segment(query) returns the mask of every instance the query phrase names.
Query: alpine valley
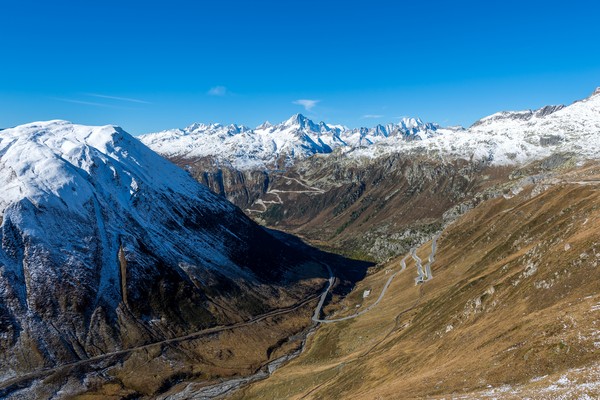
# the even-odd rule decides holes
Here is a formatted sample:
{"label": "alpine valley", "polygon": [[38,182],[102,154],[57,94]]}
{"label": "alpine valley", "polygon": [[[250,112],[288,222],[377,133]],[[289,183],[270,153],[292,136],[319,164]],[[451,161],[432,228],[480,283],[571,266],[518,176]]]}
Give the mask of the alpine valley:
{"label": "alpine valley", "polygon": [[134,137],[115,126],[89,127],[62,121],[37,122],[0,131],[1,235],[0,264],[0,398],[37,398],[119,399],[148,398],[173,399],[241,398],[283,399],[398,398],[596,398],[600,397],[600,93],[599,88],[589,97],[568,106],[549,106],[536,110],[495,113],[466,128],[446,127],[409,117],[391,124],[355,129],[311,120],[299,114],[280,124],[265,123],[254,129],[236,125],[202,124]]}
{"label": "alpine valley", "polygon": [[522,178],[519,168],[537,162],[536,174],[574,163],[578,160],[600,158],[600,87],[588,98],[567,106],[547,106],[535,111],[499,112],[476,122],[468,130],[460,127],[445,128],[416,119],[404,119],[398,124],[378,125],[373,128],[348,129],[342,126],[323,123],[316,124],[299,114],[278,125],[264,124],[253,130],[245,127],[195,124],[183,130],[173,130],[140,136],[141,140],[151,148],[188,170],[198,180],[215,192],[223,195],[260,223],[293,233],[336,252],[363,259],[381,261],[406,252],[413,246],[426,240],[446,223],[483,199],[510,190],[517,178]]}

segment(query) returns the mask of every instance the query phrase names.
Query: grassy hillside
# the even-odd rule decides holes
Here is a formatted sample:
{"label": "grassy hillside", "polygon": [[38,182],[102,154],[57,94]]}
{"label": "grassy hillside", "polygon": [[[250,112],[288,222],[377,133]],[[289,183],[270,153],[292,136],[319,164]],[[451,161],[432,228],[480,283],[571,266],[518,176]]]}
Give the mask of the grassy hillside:
{"label": "grassy hillside", "polygon": [[[396,276],[382,302],[367,313],[355,319],[321,326],[311,339],[303,355],[276,372],[269,378],[235,394],[234,398],[294,399],[367,398],[477,397],[546,398],[565,394],[569,397],[600,396],[600,380],[597,372],[600,359],[600,170],[596,164],[588,166],[527,186],[517,195],[503,196],[483,202],[446,229],[440,238],[431,281],[415,287],[416,268],[413,261],[407,261],[408,268]],[[399,257],[376,270],[355,288],[346,301],[328,307],[329,316],[348,314],[350,309],[365,307],[373,298],[362,299],[363,290],[372,288],[374,298],[391,272],[399,268]],[[431,243],[427,243],[417,252],[425,260],[431,249]]]}

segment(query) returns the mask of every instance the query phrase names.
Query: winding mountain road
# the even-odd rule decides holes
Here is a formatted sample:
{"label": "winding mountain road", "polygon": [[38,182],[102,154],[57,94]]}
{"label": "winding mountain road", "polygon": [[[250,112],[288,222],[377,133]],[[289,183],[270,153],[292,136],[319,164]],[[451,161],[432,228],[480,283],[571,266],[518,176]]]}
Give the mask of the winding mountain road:
{"label": "winding mountain road", "polygon": [[[412,249],[409,255],[405,256],[400,262],[401,268],[389,277],[376,301],[363,310],[353,315],[335,319],[319,319],[324,303],[334,284],[336,279],[330,267],[323,263],[329,274],[327,286],[321,294],[312,295],[297,305],[272,311],[255,317],[247,321],[225,326],[218,326],[198,331],[185,335],[146,344],[130,348],[102,354],[85,359],[49,368],[40,369],[8,379],[0,383],[0,398],[1,398],[34,380],[39,379],[60,371],[101,361],[111,357],[127,355],[136,351],[145,350],[152,347],[166,345],[194,339],[206,335],[248,326],[259,322],[268,318],[293,312],[319,297],[319,301],[312,316],[312,320],[317,323],[333,323],[355,318],[368,312],[380,303],[395,276],[406,269],[406,260],[410,254],[417,262],[418,269],[422,275],[423,271],[421,260],[416,254],[416,250]],[[429,272],[428,276],[431,277],[429,267],[434,260],[439,234],[434,237],[432,244],[432,251],[425,269]]]}
{"label": "winding mountain road", "polygon": [[332,285],[335,278],[327,265],[327,268],[330,273],[330,282],[328,287],[325,292],[321,295],[321,299],[312,318],[313,321],[319,323],[331,323],[343,321],[355,318],[368,312],[378,304],[380,303],[395,276],[406,269],[406,259],[411,255],[417,264],[417,271],[419,275],[416,279],[416,283],[421,283],[432,278],[431,271],[431,265],[435,259],[435,253],[437,249],[437,241],[441,233],[437,233],[432,240],[432,251],[428,258],[428,262],[423,269],[422,260],[416,255],[416,248],[411,249],[408,256],[407,254],[400,262],[401,268],[390,276],[386,282],[379,296],[375,302],[359,312],[352,315],[335,319],[323,319],[319,318],[325,300]]}
{"label": "winding mountain road", "polygon": [[264,194],[269,194],[275,196],[277,200],[269,200],[257,199],[251,206],[258,205],[264,209],[258,210],[250,208],[245,209],[248,212],[252,212],[261,214],[267,211],[267,204],[285,204],[281,198],[280,194],[291,193],[319,194],[327,192],[322,189],[310,186],[306,184],[295,178],[287,177],[283,177],[289,185],[293,181],[307,189],[305,190],[292,190],[270,189]]}

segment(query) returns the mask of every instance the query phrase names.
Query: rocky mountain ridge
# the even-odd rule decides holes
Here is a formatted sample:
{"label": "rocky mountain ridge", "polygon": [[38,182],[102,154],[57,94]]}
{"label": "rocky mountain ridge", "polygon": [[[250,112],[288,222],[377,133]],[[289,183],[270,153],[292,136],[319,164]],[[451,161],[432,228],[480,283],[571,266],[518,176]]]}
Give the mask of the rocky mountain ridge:
{"label": "rocky mountain ridge", "polygon": [[317,124],[298,113],[282,124],[273,125],[266,123],[254,129],[232,125],[228,126],[196,124],[182,130],[171,130],[140,136],[140,140],[162,155],[173,158],[195,160],[210,158],[218,164],[241,171],[264,169],[268,170],[288,168],[298,161],[317,154],[327,154],[337,151],[345,153],[350,157],[375,158],[398,152],[411,156],[423,154],[440,159],[469,159],[486,160],[497,165],[511,165],[522,164],[547,157],[556,152],[580,152],[585,157],[594,158],[600,148],[600,141],[596,138],[600,125],[600,96],[597,89],[590,97],[567,106],[546,106],[536,110],[501,112],[482,118],[467,129],[449,127],[445,128],[413,118],[406,118],[396,124],[378,125],[374,127],[353,129],[338,125],[330,125],[323,122]]}

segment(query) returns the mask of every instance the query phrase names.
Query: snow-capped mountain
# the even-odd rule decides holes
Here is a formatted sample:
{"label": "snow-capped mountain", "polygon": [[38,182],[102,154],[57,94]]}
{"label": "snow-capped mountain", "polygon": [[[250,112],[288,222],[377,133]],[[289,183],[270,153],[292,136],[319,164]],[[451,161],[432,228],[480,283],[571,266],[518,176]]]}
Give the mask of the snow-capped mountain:
{"label": "snow-capped mountain", "polygon": [[405,118],[396,124],[378,125],[372,128],[350,129],[344,126],[328,124],[321,122],[317,124],[301,114],[296,114],[286,121],[276,125],[267,122],[253,129],[235,125],[224,126],[219,124],[194,124],[184,129],[174,129],[140,136],[139,139],[154,150],[168,157],[180,157],[190,159],[213,157],[220,161],[227,162],[239,169],[260,168],[282,162],[289,164],[295,160],[305,158],[318,153],[329,153],[338,147],[354,147],[368,146],[390,137],[408,139],[421,139],[433,136],[439,126],[413,118]]}
{"label": "snow-capped mountain", "polygon": [[445,159],[456,158],[470,160],[482,160],[497,165],[520,164],[544,158],[556,153],[573,153],[583,158],[596,159],[600,158],[600,89],[596,89],[590,97],[567,106],[549,106],[536,110],[497,113],[479,120],[468,129],[462,130],[438,129],[435,135],[419,141],[402,142],[386,140],[368,148],[363,148],[347,153],[352,157],[365,157],[370,158],[384,156],[391,153],[424,154],[437,158]]}
{"label": "snow-capped mountain", "polygon": [[[0,132],[0,350],[0,377],[10,377],[32,368],[82,358],[208,326],[248,317],[260,309],[268,309],[278,303],[289,304],[309,290],[301,281],[290,290],[284,283],[291,275],[298,279],[297,267],[306,261],[305,256],[272,236],[223,198],[212,193],[185,172],[158,155],[118,127],[88,127],[61,121],[31,123]],[[25,354],[36,354],[33,358],[11,357],[12,350]],[[238,303],[237,293],[245,300]]]}
{"label": "snow-capped mountain", "polygon": [[502,111],[483,118],[475,122],[472,127],[494,126],[495,129],[499,125],[506,124],[510,124],[514,121],[532,121],[544,117],[562,109],[566,106],[562,105],[557,105],[555,106],[546,106],[536,110],[510,111]]}
{"label": "snow-capped mountain", "polygon": [[483,118],[473,124],[470,128],[454,127],[443,128],[435,124],[425,123],[419,119],[406,118],[396,124],[378,125],[372,128],[351,129],[340,125],[332,125],[322,122],[318,124],[299,114],[278,125],[264,124],[254,129],[236,126],[206,125],[195,124],[185,129],[171,130],[140,136],[141,141],[164,156],[195,160],[203,158],[212,158],[226,163],[239,170],[260,169],[284,160],[288,166],[295,161],[319,153],[329,153],[338,148],[352,157],[378,157],[393,153],[426,153],[437,157],[486,160],[494,164],[509,164],[522,163],[546,157],[555,152],[574,152],[586,157],[598,158],[600,149],[600,87],[590,97],[567,106],[548,106],[535,110],[499,112]]}

